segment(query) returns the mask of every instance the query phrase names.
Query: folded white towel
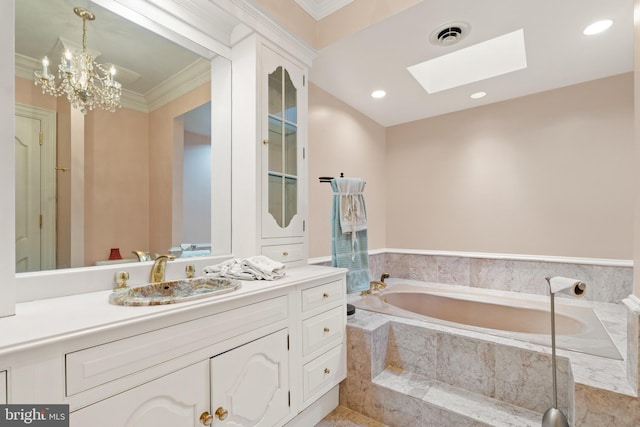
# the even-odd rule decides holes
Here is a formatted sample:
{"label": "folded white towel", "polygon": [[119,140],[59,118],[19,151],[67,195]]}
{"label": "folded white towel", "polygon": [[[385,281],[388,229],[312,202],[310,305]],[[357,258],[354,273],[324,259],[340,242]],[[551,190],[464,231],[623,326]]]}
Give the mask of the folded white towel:
{"label": "folded white towel", "polygon": [[284,270],[285,266],[283,263],[275,261],[263,255],[259,255],[254,257],[246,258],[242,264],[244,269],[250,270],[261,276],[259,279],[270,280],[278,279],[284,276]]}
{"label": "folded white towel", "polygon": [[215,265],[208,266],[203,268],[203,273],[208,276],[234,278],[241,280],[277,280],[285,275],[284,269],[285,265],[279,262],[272,260],[265,256],[260,255],[244,259],[234,258]]}

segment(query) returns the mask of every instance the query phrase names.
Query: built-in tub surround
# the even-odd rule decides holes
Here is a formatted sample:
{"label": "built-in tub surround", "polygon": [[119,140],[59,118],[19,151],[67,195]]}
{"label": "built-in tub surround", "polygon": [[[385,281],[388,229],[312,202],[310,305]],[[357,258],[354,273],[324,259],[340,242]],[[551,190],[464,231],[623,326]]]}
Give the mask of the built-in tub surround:
{"label": "built-in tub surround", "polygon": [[[550,403],[551,378],[550,374],[551,364],[549,355],[525,347],[519,348],[475,334],[457,330],[360,310],[348,322],[347,334],[349,351],[347,379],[341,384],[341,404],[387,425],[408,426],[455,425],[476,426],[539,426],[543,412]],[[572,391],[569,384],[573,381],[567,358],[559,357],[558,365],[559,407],[566,413],[571,413]]]}
{"label": "built-in tub surround", "polygon": [[[553,276],[576,277],[589,285],[584,300],[619,303],[633,292],[633,269],[631,260],[606,260],[564,257],[550,257],[521,255],[431,251],[407,249],[374,249],[369,251],[369,270],[371,279],[379,278],[384,271],[395,277],[422,281],[543,295],[548,295],[548,287],[545,277]],[[319,258],[315,263],[330,265],[330,260]],[[558,295],[559,298],[571,298],[564,295]]]}
{"label": "built-in tub surround", "polygon": [[[349,369],[348,376],[341,389],[341,405],[389,425],[493,425],[539,426],[543,412],[551,406],[551,376],[550,351],[548,347],[453,326],[358,309],[348,322]],[[610,424],[633,426],[640,424],[640,408],[634,387],[627,379],[626,362],[559,349],[559,406],[576,425],[589,427]],[[622,304],[591,302],[620,350],[625,356],[627,311]],[[349,302],[356,303],[360,297],[351,294]],[[504,291],[490,291],[498,295]],[[585,301],[567,300],[574,303]]]}
{"label": "built-in tub surround", "polygon": [[[504,255],[452,253],[448,255],[403,251],[388,250],[384,255],[384,267],[391,276],[423,281],[544,295],[548,295],[548,288],[545,277],[554,276],[575,277],[588,284],[585,300],[618,303],[632,293],[632,285],[633,267],[630,261],[525,256],[511,255]],[[557,297],[566,298],[562,294]]]}
{"label": "built-in tub surround", "polygon": [[[550,345],[550,317],[548,297],[501,292],[450,285],[412,281],[401,279],[388,279],[389,287],[379,292],[355,301],[355,306],[361,309],[444,324],[544,345]],[[579,301],[571,303],[555,303],[557,347],[620,360],[622,356],[589,303]]]}

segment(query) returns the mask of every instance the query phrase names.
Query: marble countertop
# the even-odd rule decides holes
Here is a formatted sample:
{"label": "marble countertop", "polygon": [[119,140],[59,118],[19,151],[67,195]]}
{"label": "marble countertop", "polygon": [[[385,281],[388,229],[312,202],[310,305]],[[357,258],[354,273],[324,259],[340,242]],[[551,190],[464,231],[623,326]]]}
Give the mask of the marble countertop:
{"label": "marble countertop", "polygon": [[155,322],[174,316],[187,315],[191,312],[200,311],[213,314],[252,297],[286,288],[313,280],[332,277],[346,270],[320,266],[302,266],[287,270],[285,277],[274,281],[241,281],[241,288],[230,293],[173,304],[149,306],[126,306],[109,304],[109,296],[113,291],[102,291],[21,303],[16,305],[16,315],[0,318],[0,356],[13,352],[49,344],[95,332],[133,325],[150,320]]}

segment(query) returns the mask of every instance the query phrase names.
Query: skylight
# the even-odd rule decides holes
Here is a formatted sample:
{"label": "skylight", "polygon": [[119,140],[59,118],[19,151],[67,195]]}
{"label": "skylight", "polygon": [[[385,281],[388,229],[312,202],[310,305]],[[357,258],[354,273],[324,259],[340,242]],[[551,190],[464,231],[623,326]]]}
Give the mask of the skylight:
{"label": "skylight", "polygon": [[527,68],[524,35],[524,31],[521,29],[418,64],[406,68],[423,87],[430,94],[508,73]]}

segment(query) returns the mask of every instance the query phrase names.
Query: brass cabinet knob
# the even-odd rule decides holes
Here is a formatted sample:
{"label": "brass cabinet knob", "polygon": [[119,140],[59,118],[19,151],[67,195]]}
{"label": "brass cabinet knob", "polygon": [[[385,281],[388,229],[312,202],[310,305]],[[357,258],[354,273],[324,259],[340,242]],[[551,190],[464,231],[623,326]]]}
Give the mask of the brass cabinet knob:
{"label": "brass cabinet knob", "polygon": [[324,327],[324,332],[327,333],[331,330],[327,327]]}
{"label": "brass cabinet knob", "polygon": [[323,298],[328,298],[329,296],[329,294],[325,292],[324,294],[323,292]]}
{"label": "brass cabinet knob", "polygon": [[213,416],[208,412],[206,411],[201,414],[199,419],[201,423],[202,424],[206,426],[210,426],[212,422],[213,418]]}
{"label": "brass cabinet knob", "polygon": [[330,374],[330,370],[329,368],[325,368],[324,371],[325,374]]}
{"label": "brass cabinet knob", "polygon": [[288,252],[285,251],[281,254],[286,257],[287,256],[289,255]]}
{"label": "brass cabinet knob", "polygon": [[266,145],[270,142],[266,139],[265,139],[262,141],[263,145]]}
{"label": "brass cabinet knob", "polygon": [[220,420],[224,420],[226,419],[228,415],[228,411],[225,409],[221,407],[220,407],[216,409],[215,414],[216,418],[217,418]]}

